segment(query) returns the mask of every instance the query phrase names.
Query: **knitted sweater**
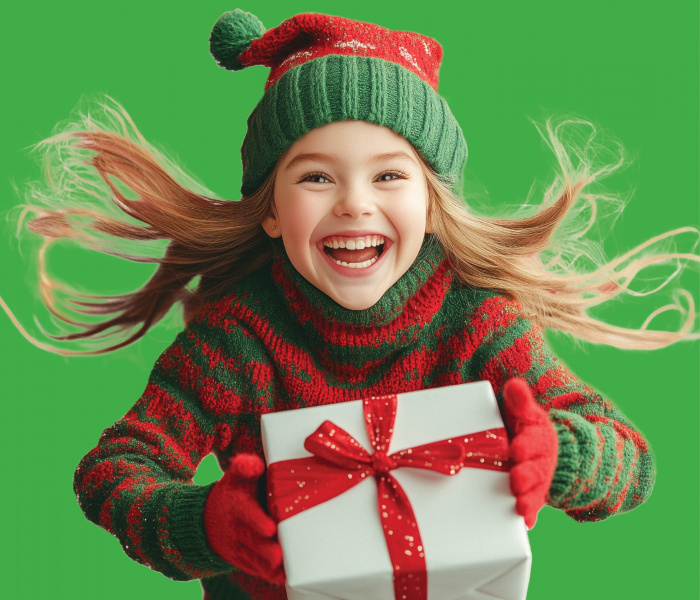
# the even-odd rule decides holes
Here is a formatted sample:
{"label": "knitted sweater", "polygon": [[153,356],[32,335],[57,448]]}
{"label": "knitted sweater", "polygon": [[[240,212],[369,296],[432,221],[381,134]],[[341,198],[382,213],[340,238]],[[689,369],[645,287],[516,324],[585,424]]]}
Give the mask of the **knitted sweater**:
{"label": "knitted sweater", "polygon": [[520,304],[490,291],[470,289],[457,281],[439,245],[429,236],[413,266],[373,307],[359,311],[344,309],[306,281],[292,266],[278,240],[273,261],[234,286],[224,299],[203,309],[157,361],[143,395],[124,417],[103,433],[97,446],[84,457],[76,471],[74,487],[86,517],[118,537],[126,554],[174,579],[201,578],[209,599],[285,599],[284,589],[242,573],[218,557],[207,544],[203,522],[203,508],[211,486],[195,486],[191,480],[200,461],[212,451],[224,470],[230,456],[243,451],[261,454],[260,415],[267,412],[355,400],[371,395],[403,392],[489,379],[501,404],[504,381],[516,376],[527,380],[540,404],[546,409],[559,437],[559,459],[547,502],[580,521],[595,521],[636,507],[650,495],[654,478],[653,457],[643,437],[616,407],[573,376],[545,345],[540,331],[524,316]]}

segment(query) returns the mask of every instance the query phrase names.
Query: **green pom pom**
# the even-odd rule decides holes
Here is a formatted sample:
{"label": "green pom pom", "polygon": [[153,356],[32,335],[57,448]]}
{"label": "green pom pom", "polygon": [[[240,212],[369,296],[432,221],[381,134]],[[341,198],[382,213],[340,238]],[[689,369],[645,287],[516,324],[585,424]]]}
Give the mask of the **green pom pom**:
{"label": "green pom pom", "polygon": [[254,40],[260,38],[266,31],[261,21],[255,16],[250,13],[238,9],[224,13],[213,27],[210,39],[210,52],[219,65],[229,70],[240,70],[245,67],[238,60],[238,56],[246,50]]}

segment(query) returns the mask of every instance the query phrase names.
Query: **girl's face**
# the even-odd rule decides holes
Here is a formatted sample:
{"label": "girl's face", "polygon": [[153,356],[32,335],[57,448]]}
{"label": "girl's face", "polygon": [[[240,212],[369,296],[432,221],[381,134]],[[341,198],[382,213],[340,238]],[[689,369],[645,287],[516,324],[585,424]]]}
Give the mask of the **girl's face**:
{"label": "girl's face", "polygon": [[273,213],[262,225],[270,237],[281,237],[292,264],[309,282],[347,309],[360,310],[373,306],[392,285],[405,273],[415,260],[427,229],[428,188],[418,155],[409,142],[389,129],[362,121],[345,121],[329,124],[313,130],[295,142],[280,159],[275,182]]}

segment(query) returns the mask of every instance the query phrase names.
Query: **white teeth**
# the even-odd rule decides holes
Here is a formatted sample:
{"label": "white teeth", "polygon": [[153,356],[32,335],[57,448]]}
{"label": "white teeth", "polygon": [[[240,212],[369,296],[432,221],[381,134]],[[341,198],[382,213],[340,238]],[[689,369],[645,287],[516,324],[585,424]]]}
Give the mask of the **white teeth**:
{"label": "white teeth", "polygon": [[334,262],[339,265],[358,269],[362,268],[366,268],[370,266],[375,263],[378,259],[378,257],[375,257],[369,260],[365,261],[361,263],[349,263],[331,258]]}
{"label": "white teeth", "polygon": [[369,247],[375,247],[385,243],[385,239],[381,236],[373,235],[348,240],[331,236],[323,241],[324,246],[335,249],[340,248],[346,248],[351,250],[362,249]]}
{"label": "white teeth", "polygon": [[[331,236],[327,238],[323,241],[323,246],[334,249],[342,248],[350,250],[361,250],[366,248],[379,246],[385,244],[384,236],[374,235],[367,236],[350,239]],[[338,260],[328,255],[336,264],[350,268],[360,269],[369,267],[377,261],[380,256],[376,256],[369,260],[359,263],[349,263]]]}

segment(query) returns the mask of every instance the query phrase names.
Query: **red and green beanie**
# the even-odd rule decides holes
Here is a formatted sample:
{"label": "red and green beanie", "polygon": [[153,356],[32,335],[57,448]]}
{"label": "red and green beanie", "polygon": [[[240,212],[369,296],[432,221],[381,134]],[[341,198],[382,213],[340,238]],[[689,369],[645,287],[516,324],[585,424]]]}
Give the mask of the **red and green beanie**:
{"label": "red and green beanie", "polygon": [[243,166],[242,195],[249,196],[259,188],[280,157],[294,142],[313,129],[337,121],[360,120],[388,127],[408,140],[437,172],[444,177],[456,192],[460,193],[467,148],[462,131],[444,99],[437,93],[438,73],[442,57],[442,48],[434,39],[411,32],[393,31],[371,24],[338,17],[312,13],[296,15],[267,32],[256,16],[237,9],[223,14],[213,28],[210,40],[211,53],[219,64],[229,70],[238,70],[255,65],[263,65],[271,68],[263,96],[247,120],[248,127],[241,151]]}

